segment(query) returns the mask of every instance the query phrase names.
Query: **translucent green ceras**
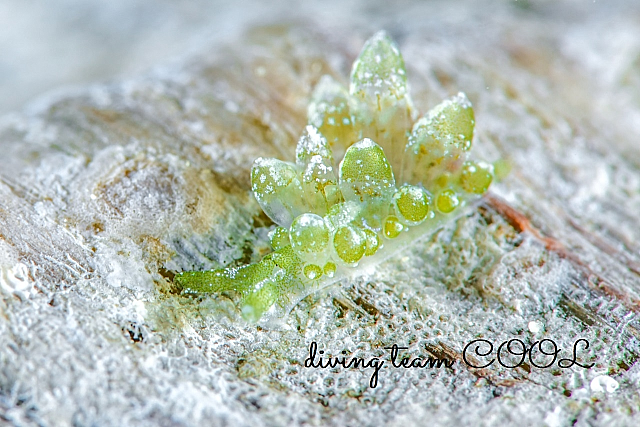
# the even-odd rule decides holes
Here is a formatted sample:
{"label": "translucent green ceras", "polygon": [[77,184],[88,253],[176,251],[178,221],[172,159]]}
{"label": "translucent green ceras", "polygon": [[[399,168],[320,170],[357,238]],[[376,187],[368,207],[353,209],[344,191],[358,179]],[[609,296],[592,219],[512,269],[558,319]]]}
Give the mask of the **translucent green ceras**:
{"label": "translucent green ceras", "polygon": [[262,209],[277,225],[270,234],[273,251],[257,263],[236,268],[180,273],[174,279],[184,294],[232,291],[240,295],[240,309],[245,320],[257,321],[272,307],[285,308],[314,290],[338,280],[360,265],[379,262],[409,240],[434,230],[472,200],[486,192],[493,179],[492,165],[467,159],[472,143],[475,121],[473,109],[465,94],[457,93],[418,119],[409,95],[403,58],[394,42],[382,31],[367,41],[353,66],[349,90],[329,76],[324,76],[317,84],[308,109],[308,123],[297,145],[294,163],[268,158],[256,158],[251,173],[252,190]]}

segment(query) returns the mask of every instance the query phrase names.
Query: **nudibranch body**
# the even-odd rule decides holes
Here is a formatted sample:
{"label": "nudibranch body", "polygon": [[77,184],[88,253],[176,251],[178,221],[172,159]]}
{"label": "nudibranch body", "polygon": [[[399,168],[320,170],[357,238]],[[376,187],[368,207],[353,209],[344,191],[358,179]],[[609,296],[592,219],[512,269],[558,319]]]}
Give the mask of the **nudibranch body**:
{"label": "nudibranch body", "polygon": [[240,294],[242,315],[247,320],[256,321],[275,304],[282,308],[322,286],[328,285],[354,268],[382,260],[413,238],[435,230],[470,201],[486,192],[493,178],[493,168],[490,164],[466,160],[472,144],[475,120],[471,104],[463,92],[446,100],[418,119],[409,95],[403,58],[394,42],[382,31],[367,41],[353,67],[349,91],[329,76],[324,76],[316,86],[308,110],[308,123],[297,145],[295,163],[269,158],[257,158],[251,172],[252,190],[262,209],[278,226],[269,234],[273,251],[257,263],[235,268],[179,273],[174,279],[184,293],[235,291]]}

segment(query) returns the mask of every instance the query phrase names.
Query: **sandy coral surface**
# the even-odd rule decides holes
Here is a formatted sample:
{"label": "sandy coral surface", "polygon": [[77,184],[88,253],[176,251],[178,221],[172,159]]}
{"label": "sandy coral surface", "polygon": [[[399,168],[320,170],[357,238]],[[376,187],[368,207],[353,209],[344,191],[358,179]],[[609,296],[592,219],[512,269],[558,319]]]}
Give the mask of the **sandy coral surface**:
{"label": "sandy coral surface", "polygon": [[[640,9],[635,2],[403,2],[387,11],[367,2],[295,10],[294,18],[284,18],[288,5],[278,2],[263,22],[253,22],[232,41],[203,37],[191,54],[137,76],[58,91],[0,119],[0,420],[14,425],[423,425],[427,419],[430,425],[638,425],[640,402],[640,143]],[[436,234],[419,239],[387,261],[302,300],[284,320],[260,325],[246,324],[228,295],[181,297],[170,282],[173,271],[240,265],[259,260],[269,249],[267,234],[274,224],[261,211],[250,190],[249,173],[254,158],[264,156],[292,160],[313,85],[326,73],[345,83],[362,42],[383,27],[397,40],[406,62],[411,94],[420,113],[461,90],[467,94],[477,114],[474,149],[480,158],[503,162],[510,171],[482,200]],[[544,339],[553,340],[568,359],[578,338],[587,340],[590,348],[577,347],[581,366],[540,368],[528,362],[512,370],[496,363],[477,369],[464,362],[464,346],[476,338],[499,344],[515,337],[528,345]],[[312,341],[328,355],[385,359],[376,388],[369,386],[373,369],[317,369],[304,366]],[[440,357],[454,361],[453,368],[395,369],[388,360],[391,345],[406,346],[405,356]]]}

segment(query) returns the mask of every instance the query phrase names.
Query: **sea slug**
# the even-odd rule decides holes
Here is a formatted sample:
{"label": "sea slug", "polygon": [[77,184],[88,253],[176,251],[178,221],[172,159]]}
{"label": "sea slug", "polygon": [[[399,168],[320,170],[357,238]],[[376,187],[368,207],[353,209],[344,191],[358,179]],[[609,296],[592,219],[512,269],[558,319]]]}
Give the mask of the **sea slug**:
{"label": "sea slug", "polygon": [[443,101],[419,119],[409,95],[404,60],[395,43],[382,31],[367,41],[352,68],[349,91],[328,75],[321,78],[314,91],[308,110],[308,123],[297,144],[295,164],[268,157],[256,159],[251,172],[252,190],[262,209],[278,226],[269,234],[273,251],[257,263],[234,268],[178,273],[173,280],[185,294],[232,291],[239,293],[242,316],[249,321],[257,321],[273,306],[283,309],[317,289],[332,283],[355,269],[371,263],[379,262],[416,237],[432,232],[456,215],[464,205],[486,192],[493,179],[493,167],[486,163],[468,160],[473,138],[475,120],[472,105],[463,92]]}

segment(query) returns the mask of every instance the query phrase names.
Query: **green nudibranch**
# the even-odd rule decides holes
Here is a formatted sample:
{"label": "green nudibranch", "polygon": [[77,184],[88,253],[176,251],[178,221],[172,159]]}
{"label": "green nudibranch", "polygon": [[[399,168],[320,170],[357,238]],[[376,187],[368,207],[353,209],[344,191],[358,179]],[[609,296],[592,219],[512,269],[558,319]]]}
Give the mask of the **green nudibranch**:
{"label": "green nudibranch", "polygon": [[493,166],[467,159],[473,137],[475,120],[472,105],[463,92],[446,100],[418,119],[409,94],[403,58],[394,42],[382,31],[367,41],[353,66],[349,91],[329,76],[324,76],[316,86],[308,110],[308,123],[297,145],[295,163],[269,158],[256,158],[251,173],[252,190],[262,209],[278,226],[269,234],[273,251],[257,263],[235,268],[178,273],[174,280],[184,293],[197,293],[234,291],[241,295],[241,315],[248,321],[258,321],[273,305],[283,308],[322,286],[326,286],[359,266],[382,260],[411,239],[435,230],[469,202],[486,192],[493,179]]}

